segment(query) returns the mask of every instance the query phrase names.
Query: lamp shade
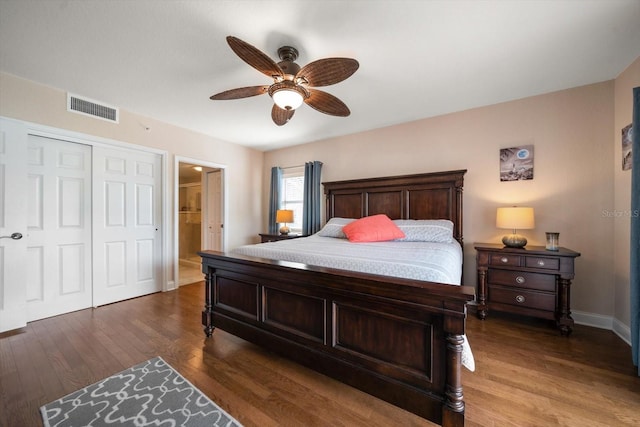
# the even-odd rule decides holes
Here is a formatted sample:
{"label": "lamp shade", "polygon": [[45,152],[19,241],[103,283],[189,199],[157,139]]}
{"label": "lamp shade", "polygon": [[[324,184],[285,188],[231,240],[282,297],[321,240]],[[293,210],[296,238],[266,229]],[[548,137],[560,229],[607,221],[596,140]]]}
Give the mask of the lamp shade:
{"label": "lamp shade", "polygon": [[292,223],[294,219],[293,218],[293,210],[277,210],[276,215],[276,223]]}
{"label": "lamp shade", "polygon": [[501,228],[505,228],[513,230],[512,234],[507,235],[503,237],[502,242],[506,247],[517,248],[523,248],[527,243],[527,239],[523,236],[516,233],[516,229],[533,229],[535,225],[534,218],[534,210],[530,207],[503,207],[497,209],[496,222],[496,227]]}
{"label": "lamp shade", "polygon": [[515,230],[518,229],[531,229],[535,228],[534,211],[533,207],[502,207],[497,209],[496,222],[496,227]]}

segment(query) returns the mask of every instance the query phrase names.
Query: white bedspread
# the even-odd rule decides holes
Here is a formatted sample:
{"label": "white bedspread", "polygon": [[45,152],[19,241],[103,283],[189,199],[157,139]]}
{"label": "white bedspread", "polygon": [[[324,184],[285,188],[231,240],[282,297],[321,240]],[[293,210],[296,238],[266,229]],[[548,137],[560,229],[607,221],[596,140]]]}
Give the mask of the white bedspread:
{"label": "white bedspread", "polygon": [[[457,240],[450,243],[416,242],[399,242],[395,241],[362,243],[352,243],[345,239],[313,235],[305,238],[289,239],[266,243],[244,246],[234,249],[233,253],[249,256],[288,261],[361,272],[458,285],[460,284],[462,263],[462,250]],[[475,371],[475,361],[465,334],[463,345],[462,364],[471,371]]]}
{"label": "white bedspread", "polygon": [[305,238],[299,238],[239,247],[231,252],[237,254],[302,263],[312,265],[412,279],[459,285],[461,276],[462,250],[457,240],[450,243],[416,242],[400,242],[394,241],[362,243],[353,243],[343,239],[313,235]]}

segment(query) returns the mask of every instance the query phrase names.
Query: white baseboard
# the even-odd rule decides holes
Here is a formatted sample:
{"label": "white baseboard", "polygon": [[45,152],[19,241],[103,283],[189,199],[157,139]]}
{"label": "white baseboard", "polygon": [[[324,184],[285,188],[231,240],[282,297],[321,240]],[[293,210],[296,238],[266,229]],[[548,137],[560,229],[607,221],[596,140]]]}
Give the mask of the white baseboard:
{"label": "white baseboard", "polygon": [[630,332],[630,328],[618,320],[610,316],[606,316],[597,314],[572,310],[572,316],[576,324],[579,324],[613,331],[617,335],[628,344],[631,345]]}
{"label": "white baseboard", "polygon": [[617,319],[614,319],[613,326],[613,332],[617,334],[624,341],[631,346],[631,336],[630,327],[622,323]]}
{"label": "white baseboard", "polygon": [[602,329],[613,330],[613,318],[610,316],[606,316],[598,314],[578,311],[572,310],[571,314],[575,322],[575,323],[579,324],[598,328]]}
{"label": "white baseboard", "polygon": [[[613,317],[592,313],[572,310],[571,314],[576,324],[599,328],[600,329],[611,330],[630,346],[631,346],[631,336],[630,327]],[[477,303],[474,301],[468,303],[468,307],[472,313],[475,313],[477,308]]]}

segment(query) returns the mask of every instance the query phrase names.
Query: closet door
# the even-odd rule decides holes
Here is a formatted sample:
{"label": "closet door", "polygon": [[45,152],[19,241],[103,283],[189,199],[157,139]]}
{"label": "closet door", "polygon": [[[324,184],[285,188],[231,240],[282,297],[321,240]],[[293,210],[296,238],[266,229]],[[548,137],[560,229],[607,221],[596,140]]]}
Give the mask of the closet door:
{"label": "closet door", "polygon": [[94,307],[163,290],[162,284],[161,193],[161,155],[134,150],[93,146],[93,170],[94,194],[93,201],[94,223]]}
{"label": "closet door", "polygon": [[91,204],[91,146],[39,136],[28,135],[28,197],[27,210],[28,232],[27,246],[29,265],[26,271],[27,307],[27,320],[31,321],[91,307],[92,303]]}
{"label": "closet door", "polygon": [[0,119],[0,238],[0,285],[0,333],[25,326],[27,321],[25,275],[30,263],[27,257],[26,241],[27,227],[27,218],[25,214],[27,207],[27,173],[26,168],[27,150],[26,131],[24,126],[11,121]]}

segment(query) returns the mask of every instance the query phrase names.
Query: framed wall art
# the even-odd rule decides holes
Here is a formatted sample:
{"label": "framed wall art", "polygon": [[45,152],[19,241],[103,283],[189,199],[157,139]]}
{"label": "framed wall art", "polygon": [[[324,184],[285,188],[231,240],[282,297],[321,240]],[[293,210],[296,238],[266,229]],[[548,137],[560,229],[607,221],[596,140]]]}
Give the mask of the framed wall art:
{"label": "framed wall art", "polygon": [[631,123],[622,129],[622,170],[630,170],[632,167],[632,133],[633,131]]}
{"label": "framed wall art", "polygon": [[506,181],[532,180],[534,175],[534,154],[533,145],[524,145],[524,146],[500,149],[500,181]]}

